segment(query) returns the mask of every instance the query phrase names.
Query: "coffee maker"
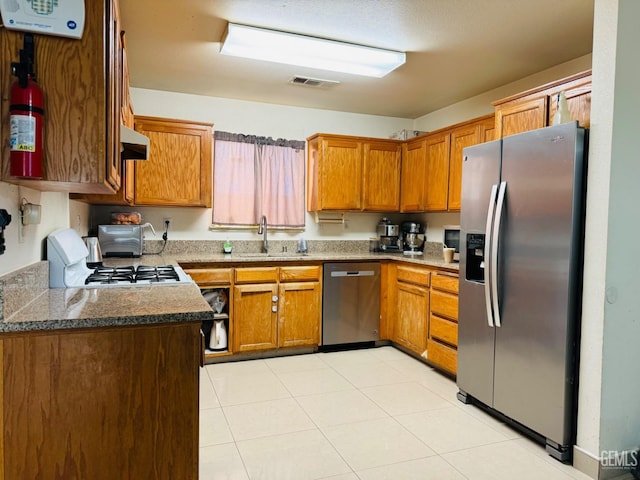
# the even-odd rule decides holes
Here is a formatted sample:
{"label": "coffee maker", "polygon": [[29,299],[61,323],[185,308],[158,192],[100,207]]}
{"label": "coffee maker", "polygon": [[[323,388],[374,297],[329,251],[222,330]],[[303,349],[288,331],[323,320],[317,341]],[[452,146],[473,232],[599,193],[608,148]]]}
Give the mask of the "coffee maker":
{"label": "coffee maker", "polygon": [[379,251],[385,251],[400,252],[399,239],[399,225],[393,225],[389,219],[384,216],[377,225],[377,232],[379,237],[378,246]]}
{"label": "coffee maker", "polygon": [[407,221],[402,223],[401,229],[402,231],[402,239],[403,253],[407,255],[422,255],[425,241],[424,230],[419,223]]}

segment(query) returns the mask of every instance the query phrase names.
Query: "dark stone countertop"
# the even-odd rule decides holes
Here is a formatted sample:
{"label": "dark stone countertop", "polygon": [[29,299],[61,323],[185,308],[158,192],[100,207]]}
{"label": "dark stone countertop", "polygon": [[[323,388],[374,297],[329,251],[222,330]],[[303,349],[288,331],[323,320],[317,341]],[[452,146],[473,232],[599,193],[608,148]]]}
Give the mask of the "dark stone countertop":
{"label": "dark stone countertop", "polygon": [[[213,318],[213,312],[201,295],[197,285],[189,285],[100,288],[73,288],[49,289],[42,285],[42,277],[48,278],[48,262],[40,262],[32,268],[27,268],[17,274],[2,278],[3,293],[0,297],[4,309],[0,318],[0,333],[143,325],[177,322],[199,322]],[[229,254],[215,253],[200,250],[194,253],[169,253],[162,255],[145,255],[137,259],[107,258],[103,264],[112,266],[138,264],[152,265],[179,264],[187,267],[191,264],[209,264],[213,266],[264,265],[281,265],[289,263],[353,261],[377,261],[386,260],[435,268],[455,273],[459,270],[459,263],[445,263],[441,254],[430,252],[420,255],[405,255],[401,253],[337,252],[322,252],[306,254],[275,252],[266,255],[255,252],[241,252]]]}

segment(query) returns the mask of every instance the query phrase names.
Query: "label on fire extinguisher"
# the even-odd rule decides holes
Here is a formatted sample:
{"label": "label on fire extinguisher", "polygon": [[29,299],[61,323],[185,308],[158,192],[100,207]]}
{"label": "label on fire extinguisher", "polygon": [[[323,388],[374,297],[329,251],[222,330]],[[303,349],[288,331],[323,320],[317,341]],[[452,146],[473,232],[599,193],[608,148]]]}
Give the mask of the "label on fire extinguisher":
{"label": "label on fire extinguisher", "polygon": [[35,117],[24,115],[10,115],[10,151],[35,152],[36,148],[36,121]]}

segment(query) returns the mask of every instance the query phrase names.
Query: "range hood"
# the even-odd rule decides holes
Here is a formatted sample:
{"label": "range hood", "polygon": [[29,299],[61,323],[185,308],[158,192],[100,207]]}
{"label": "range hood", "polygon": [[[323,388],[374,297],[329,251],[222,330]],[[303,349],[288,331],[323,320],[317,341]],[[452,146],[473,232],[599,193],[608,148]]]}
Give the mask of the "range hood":
{"label": "range hood", "polygon": [[149,138],[144,135],[121,124],[120,129],[121,155],[122,160],[148,160],[149,143],[150,145]]}

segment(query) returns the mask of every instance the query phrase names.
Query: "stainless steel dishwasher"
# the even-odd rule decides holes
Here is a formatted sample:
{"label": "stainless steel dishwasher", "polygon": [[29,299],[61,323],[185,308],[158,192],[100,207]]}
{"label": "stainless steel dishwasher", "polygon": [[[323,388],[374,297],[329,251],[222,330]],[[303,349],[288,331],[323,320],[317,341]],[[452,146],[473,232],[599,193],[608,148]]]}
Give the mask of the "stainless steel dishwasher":
{"label": "stainless steel dishwasher", "polygon": [[323,274],[322,346],[379,341],[380,301],[380,264],[376,262],[357,262],[352,263],[325,263]]}

